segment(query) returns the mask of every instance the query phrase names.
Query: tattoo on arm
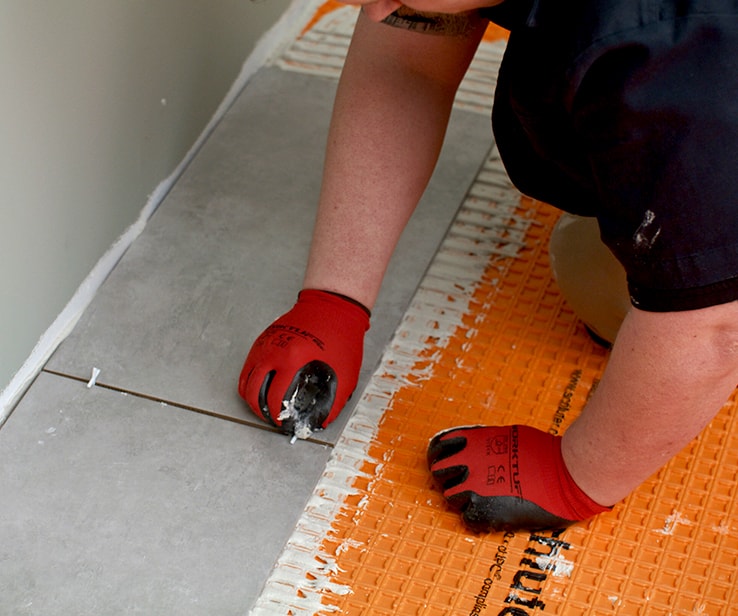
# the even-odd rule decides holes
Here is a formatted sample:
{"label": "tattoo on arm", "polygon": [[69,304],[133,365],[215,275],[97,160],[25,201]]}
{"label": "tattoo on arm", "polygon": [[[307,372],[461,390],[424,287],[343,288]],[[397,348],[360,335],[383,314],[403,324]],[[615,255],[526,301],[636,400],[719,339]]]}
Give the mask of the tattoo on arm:
{"label": "tattoo on arm", "polygon": [[458,14],[451,14],[424,12],[415,11],[406,7],[401,7],[384,19],[382,23],[395,27],[426,34],[434,34],[448,36],[466,36],[477,27],[483,18],[475,11]]}

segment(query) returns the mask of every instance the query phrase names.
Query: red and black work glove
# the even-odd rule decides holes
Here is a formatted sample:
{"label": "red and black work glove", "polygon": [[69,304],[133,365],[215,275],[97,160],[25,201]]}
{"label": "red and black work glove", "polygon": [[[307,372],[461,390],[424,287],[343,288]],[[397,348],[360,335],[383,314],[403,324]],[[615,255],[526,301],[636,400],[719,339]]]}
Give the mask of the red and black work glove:
{"label": "red and black work glove", "polygon": [[314,431],[325,427],[337,417],[356,387],[362,360],[364,336],[369,327],[370,312],[363,305],[344,296],[324,291],[308,289],[301,291],[293,308],[267,328],[255,341],[247,357],[239,379],[239,392],[255,414],[293,436],[305,439]]}
{"label": "red and black work glove", "polygon": [[431,438],[428,451],[428,463],[433,476],[450,506],[461,513],[465,524],[471,529],[478,532],[509,530],[537,530],[562,528],[610,509],[600,505],[588,497],[574,482],[565,465],[561,452],[561,438],[528,426],[514,425],[502,427],[460,427],[444,431]]}

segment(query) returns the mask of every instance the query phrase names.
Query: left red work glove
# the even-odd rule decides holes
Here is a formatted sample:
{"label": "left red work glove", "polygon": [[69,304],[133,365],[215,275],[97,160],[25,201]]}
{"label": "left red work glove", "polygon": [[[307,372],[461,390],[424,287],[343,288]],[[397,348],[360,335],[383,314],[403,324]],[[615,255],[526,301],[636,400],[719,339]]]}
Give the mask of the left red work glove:
{"label": "left red work glove", "polygon": [[338,416],[356,387],[362,361],[364,336],[369,327],[370,313],[362,304],[341,295],[319,290],[308,289],[300,292],[297,302],[292,309],[269,326],[255,341],[247,357],[239,379],[239,392],[255,414],[291,435],[306,439],[314,431],[325,427]]}

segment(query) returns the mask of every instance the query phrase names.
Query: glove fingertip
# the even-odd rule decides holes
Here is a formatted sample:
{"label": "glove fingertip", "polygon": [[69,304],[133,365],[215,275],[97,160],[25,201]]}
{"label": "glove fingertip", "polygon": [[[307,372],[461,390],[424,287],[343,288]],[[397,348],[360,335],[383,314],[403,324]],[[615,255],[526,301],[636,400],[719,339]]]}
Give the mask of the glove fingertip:
{"label": "glove fingertip", "polygon": [[327,364],[319,360],[314,360],[304,365],[294,376],[286,390],[284,412],[279,414],[283,417],[282,425],[285,430],[294,435],[307,435],[326,426],[331,421],[331,413],[336,410],[337,390],[337,377],[335,371]]}
{"label": "glove fingertip", "polygon": [[278,420],[278,416],[276,417],[270,412],[268,399],[270,388],[276,373],[275,369],[271,371],[267,372],[260,386],[257,397],[258,410],[265,421],[275,426],[279,426]]}
{"label": "glove fingertip", "polygon": [[469,468],[465,465],[457,465],[459,464],[442,467],[435,466],[431,468],[431,473],[436,483],[443,492],[447,497],[453,489],[462,485],[469,478]]}
{"label": "glove fingertip", "polygon": [[238,384],[238,393],[245,402],[253,414],[268,423],[275,425],[267,406],[266,401],[267,394],[275,373],[274,371],[267,372],[261,380],[257,365],[248,366],[248,361],[242,370]]}
{"label": "glove fingertip", "polygon": [[435,436],[430,441],[427,452],[427,460],[429,468],[438,463],[462,451],[465,447],[467,443],[467,439],[462,436],[450,436],[445,432]]}

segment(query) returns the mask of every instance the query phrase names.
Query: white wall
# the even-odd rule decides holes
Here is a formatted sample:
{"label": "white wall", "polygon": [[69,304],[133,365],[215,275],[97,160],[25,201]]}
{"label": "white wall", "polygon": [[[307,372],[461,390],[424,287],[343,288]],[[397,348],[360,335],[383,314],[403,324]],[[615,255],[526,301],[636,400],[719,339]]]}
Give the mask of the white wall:
{"label": "white wall", "polygon": [[264,48],[263,33],[277,23],[270,33],[272,39],[284,22],[289,0],[1,0],[0,5],[0,390],[4,404],[16,394],[24,372],[33,371],[33,355],[44,354],[59,336],[59,320],[86,279],[125,231],[138,219],[157,187],[177,169],[233,87],[257,41]]}

